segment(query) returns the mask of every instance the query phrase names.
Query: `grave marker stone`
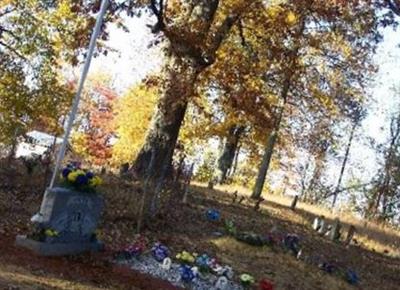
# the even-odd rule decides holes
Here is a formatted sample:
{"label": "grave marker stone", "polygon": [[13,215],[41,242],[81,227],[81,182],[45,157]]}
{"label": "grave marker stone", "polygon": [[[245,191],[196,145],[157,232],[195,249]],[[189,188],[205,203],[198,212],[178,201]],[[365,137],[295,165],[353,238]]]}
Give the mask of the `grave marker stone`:
{"label": "grave marker stone", "polygon": [[356,231],[356,228],[352,225],[350,225],[345,241],[345,245],[348,246],[351,242],[352,241]]}
{"label": "grave marker stone", "polygon": [[323,216],[321,216],[320,221],[320,227],[318,231],[318,234],[323,235],[325,235],[328,229],[327,226],[325,219]]}
{"label": "grave marker stone", "polygon": [[[97,226],[103,207],[103,200],[100,195],[93,193],[84,193],[65,188],[60,188],[56,187],[47,191],[43,199],[40,212],[33,217],[32,221],[41,233],[40,238],[18,235],[16,241],[17,245],[28,248],[41,255],[50,256],[70,255],[77,254],[87,251],[98,250],[102,249],[103,245],[97,240],[95,233]],[[54,233],[51,235],[42,234],[47,232],[45,231]]]}
{"label": "grave marker stone", "polygon": [[299,196],[297,195],[296,194],[291,204],[290,208],[293,212],[295,210],[298,200]]}
{"label": "grave marker stone", "polygon": [[337,217],[334,221],[334,223],[330,231],[329,238],[333,241],[338,241],[340,237],[341,233],[341,224],[339,219]]}
{"label": "grave marker stone", "polygon": [[317,231],[320,229],[322,220],[321,217],[316,217],[313,222],[313,228],[316,232]]}

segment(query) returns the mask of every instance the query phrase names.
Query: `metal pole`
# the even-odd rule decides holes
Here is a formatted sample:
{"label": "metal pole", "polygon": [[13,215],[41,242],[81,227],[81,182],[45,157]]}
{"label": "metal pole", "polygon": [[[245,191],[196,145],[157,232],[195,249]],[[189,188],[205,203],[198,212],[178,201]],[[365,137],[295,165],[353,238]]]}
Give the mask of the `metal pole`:
{"label": "metal pole", "polygon": [[98,14],[94,30],[91,36],[87,57],[84,66],[78,88],[77,92],[74,99],[72,109],[70,113],[69,118],[61,147],[58,154],[57,159],[51,181],[49,187],[50,189],[53,188],[60,166],[65,154],[66,148],[70,134],[72,129],[73,123],[77,113],[78,107],[85,82],[90,66],[94,50],[96,45],[96,41],[101,29],[101,26],[103,22],[103,18],[107,9],[108,5],[108,0],[103,0],[101,6],[99,14]]}

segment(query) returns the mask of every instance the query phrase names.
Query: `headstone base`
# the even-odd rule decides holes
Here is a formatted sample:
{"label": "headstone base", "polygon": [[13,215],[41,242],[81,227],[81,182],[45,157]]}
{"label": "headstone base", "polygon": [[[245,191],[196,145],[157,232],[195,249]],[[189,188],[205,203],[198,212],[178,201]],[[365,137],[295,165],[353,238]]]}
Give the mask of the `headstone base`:
{"label": "headstone base", "polygon": [[33,251],[37,254],[44,256],[58,256],[75,255],[80,254],[84,252],[95,251],[100,251],[104,249],[104,244],[98,241],[82,243],[83,242],[69,243],[50,243],[42,242],[30,239],[25,235],[18,235],[16,238],[16,245],[26,248]]}

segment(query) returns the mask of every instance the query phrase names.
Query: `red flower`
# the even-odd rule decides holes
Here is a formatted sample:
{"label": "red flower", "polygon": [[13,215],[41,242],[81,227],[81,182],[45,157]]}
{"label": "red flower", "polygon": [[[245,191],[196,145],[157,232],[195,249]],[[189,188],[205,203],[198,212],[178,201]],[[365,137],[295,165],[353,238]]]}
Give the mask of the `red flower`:
{"label": "red flower", "polygon": [[269,281],[265,279],[264,279],[259,282],[259,289],[262,290],[272,290],[274,289],[273,284]]}

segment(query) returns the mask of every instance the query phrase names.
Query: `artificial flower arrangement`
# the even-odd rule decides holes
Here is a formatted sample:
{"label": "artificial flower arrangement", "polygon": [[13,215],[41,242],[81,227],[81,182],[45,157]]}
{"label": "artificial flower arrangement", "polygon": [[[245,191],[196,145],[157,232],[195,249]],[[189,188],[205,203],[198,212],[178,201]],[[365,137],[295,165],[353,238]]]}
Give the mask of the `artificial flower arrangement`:
{"label": "artificial flower arrangement", "polygon": [[197,255],[198,257],[197,253],[194,253],[192,254],[186,251],[182,251],[182,252],[177,254],[176,257],[176,259],[184,263],[194,264],[193,263],[195,262]]}
{"label": "artificial flower arrangement", "polygon": [[164,245],[158,242],[153,246],[153,247],[151,250],[154,258],[159,262],[163,262],[164,259],[168,257],[169,257],[169,248]]}
{"label": "artificial flower arrangement", "polygon": [[242,286],[247,287],[248,287],[254,283],[255,281],[254,277],[246,273],[245,273],[241,275],[240,276],[240,281],[242,285]]}
{"label": "artificial flower arrangement", "polygon": [[68,188],[72,188],[79,191],[85,192],[89,192],[94,193],[97,187],[103,183],[102,179],[98,176],[96,176],[93,172],[82,169],[79,164],[75,164],[71,163],[66,166],[62,171],[62,185]]}

